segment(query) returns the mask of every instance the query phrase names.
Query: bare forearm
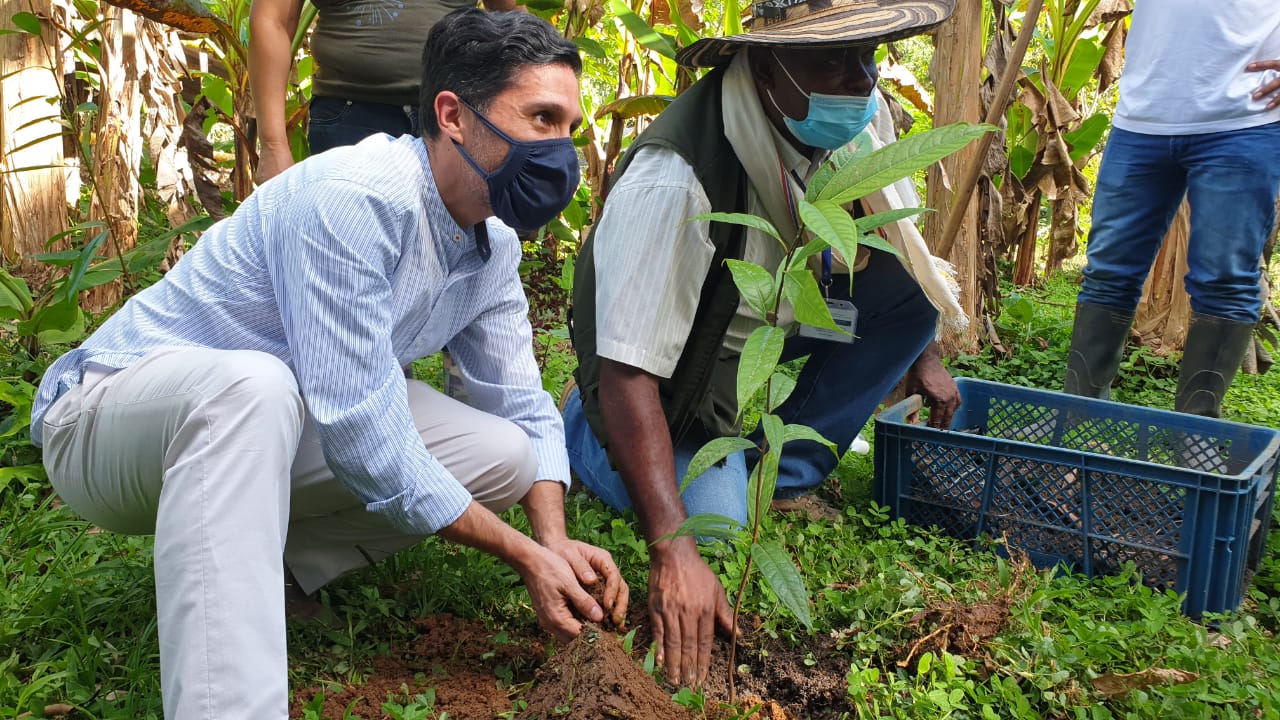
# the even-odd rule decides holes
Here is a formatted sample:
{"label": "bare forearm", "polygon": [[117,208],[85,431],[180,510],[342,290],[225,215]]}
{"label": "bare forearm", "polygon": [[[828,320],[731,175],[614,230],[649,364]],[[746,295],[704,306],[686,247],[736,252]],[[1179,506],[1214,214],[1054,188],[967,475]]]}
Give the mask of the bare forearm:
{"label": "bare forearm", "polygon": [[636,368],[607,360],[602,360],[600,402],[610,448],[645,535],[649,541],[674,532],[687,517],[680,495],[675,474],[673,450],[670,434],[658,395],[658,378]]}
{"label": "bare forearm", "polygon": [[935,339],[925,347],[913,364],[916,368],[929,364],[942,364],[942,357],[941,348]]}
{"label": "bare forearm", "polygon": [[249,47],[249,76],[258,122],[258,129],[264,144],[287,144],[285,109],[288,81],[293,59],[291,49],[301,10],[301,0],[253,0],[250,17],[251,39]]}
{"label": "bare forearm", "polygon": [[529,519],[534,538],[543,545],[566,538],[564,515],[564,486],[560,482],[543,480],[535,482],[520,503]]}
{"label": "bare forearm", "polygon": [[439,531],[439,535],[449,541],[471,547],[499,558],[521,573],[531,564],[531,556],[536,544],[531,539],[512,528],[490,511],[478,503],[473,502],[455,522]]}

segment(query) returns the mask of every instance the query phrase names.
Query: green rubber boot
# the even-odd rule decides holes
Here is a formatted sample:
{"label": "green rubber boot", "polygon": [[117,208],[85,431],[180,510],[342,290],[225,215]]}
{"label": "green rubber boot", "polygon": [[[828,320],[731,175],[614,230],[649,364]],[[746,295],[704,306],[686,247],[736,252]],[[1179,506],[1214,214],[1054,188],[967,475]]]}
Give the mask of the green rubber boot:
{"label": "green rubber boot", "polygon": [[1175,411],[1215,418],[1220,418],[1223,398],[1241,364],[1254,332],[1254,324],[1230,320],[1192,312],[1174,404]]}
{"label": "green rubber boot", "polygon": [[1123,356],[1123,351],[1134,316],[1133,312],[1087,302],[1077,302],[1071,344],[1064,384],[1065,393],[1108,400],[1111,385]]}

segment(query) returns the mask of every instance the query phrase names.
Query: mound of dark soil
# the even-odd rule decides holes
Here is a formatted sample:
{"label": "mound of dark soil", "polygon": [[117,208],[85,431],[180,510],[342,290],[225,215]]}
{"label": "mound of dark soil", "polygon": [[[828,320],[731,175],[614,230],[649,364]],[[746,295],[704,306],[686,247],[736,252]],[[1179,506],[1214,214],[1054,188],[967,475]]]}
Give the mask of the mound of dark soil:
{"label": "mound of dark soil", "polygon": [[532,688],[521,698],[528,704],[522,718],[529,720],[548,720],[561,717],[585,720],[693,720],[693,714],[672,701],[669,693],[660,688],[638,663],[627,654],[616,634],[587,625],[577,639],[560,649],[537,670]]}

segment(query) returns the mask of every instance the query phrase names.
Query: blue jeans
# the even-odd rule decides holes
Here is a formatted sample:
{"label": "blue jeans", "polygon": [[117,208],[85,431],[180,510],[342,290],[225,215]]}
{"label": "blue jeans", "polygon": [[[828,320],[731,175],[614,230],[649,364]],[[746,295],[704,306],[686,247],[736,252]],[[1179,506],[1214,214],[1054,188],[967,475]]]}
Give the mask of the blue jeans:
{"label": "blue jeans", "polygon": [[[867,268],[856,274],[853,293],[849,295],[847,277],[837,277],[831,289],[831,297],[850,299],[859,310],[856,342],[849,344],[793,336],[786,341],[783,361],[809,355],[791,396],[778,412],[785,422],[809,425],[837,444],[842,456],[875,410],[934,337],[937,313],[896,258],[874,250]],[[610,506],[620,511],[632,507],[625,487],[587,423],[576,389],[567,401],[564,412],[566,439],[571,467],[585,486]],[[688,514],[718,513],[746,523],[748,467],[756,462],[755,454],[737,453],[694,480],[681,496]],[[817,488],[835,468],[839,459],[826,447],[811,441],[788,442],[780,463],[776,497],[796,497]],[[681,480],[700,443],[688,443],[675,446],[676,483]]]}
{"label": "blue jeans", "polygon": [[418,108],[414,106],[405,106],[320,96],[315,96],[310,103],[308,137],[311,154],[317,154],[336,147],[355,144],[375,133],[385,133],[395,137],[407,134],[418,135]]}
{"label": "blue jeans", "polygon": [[1137,307],[1144,283],[1163,238],[1185,194],[1189,200],[1191,215],[1186,285],[1193,312],[1243,322],[1256,322],[1261,305],[1259,285],[1261,251],[1272,228],[1280,179],[1280,122],[1229,132],[1171,136],[1146,135],[1113,128],[1104,153],[1094,197],[1093,222],[1087,246],[1087,264],[1079,300],[1132,312]]}

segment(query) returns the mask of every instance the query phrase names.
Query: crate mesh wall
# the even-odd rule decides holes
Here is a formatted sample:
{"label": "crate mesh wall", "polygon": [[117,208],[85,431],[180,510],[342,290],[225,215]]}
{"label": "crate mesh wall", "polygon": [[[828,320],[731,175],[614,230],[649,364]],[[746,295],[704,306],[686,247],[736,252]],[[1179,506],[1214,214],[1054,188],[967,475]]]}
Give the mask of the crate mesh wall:
{"label": "crate mesh wall", "polygon": [[1150,586],[1189,593],[1185,608],[1192,615],[1235,608],[1264,548],[1280,450],[1280,431],[978,381],[958,379],[964,401],[955,423],[960,432],[937,431],[904,423],[906,410],[887,409],[877,423],[876,498],[912,523],[936,526],[959,538],[975,538],[982,534],[1003,540],[1041,565],[1065,564],[1071,570],[1093,575],[1118,573],[1127,562],[1134,563]]}

